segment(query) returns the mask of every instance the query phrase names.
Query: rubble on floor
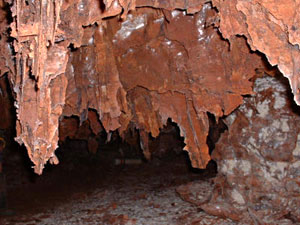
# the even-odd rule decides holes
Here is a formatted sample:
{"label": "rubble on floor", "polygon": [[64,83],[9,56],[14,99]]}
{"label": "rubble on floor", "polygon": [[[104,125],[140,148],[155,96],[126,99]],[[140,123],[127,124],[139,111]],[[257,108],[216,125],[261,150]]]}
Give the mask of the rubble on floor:
{"label": "rubble on floor", "polygon": [[[77,147],[72,154],[66,152],[60,165],[55,166],[51,172],[46,168],[45,174],[33,184],[20,184],[9,189],[9,206],[16,211],[17,215],[0,219],[0,224],[42,224],[85,224],[89,225],[98,224],[108,225],[117,224],[143,224],[147,225],[166,224],[221,224],[232,225],[237,224],[229,219],[223,219],[207,214],[198,207],[182,200],[176,191],[180,186],[193,181],[206,183],[215,176],[214,170],[201,171],[197,173],[192,173],[187,165],[187,158],[177,154],[161,159],[159,165],[155,162],[134,166],[116,166],[108,163],[108,153],[92,155],[86,151],[80,154],[81,148]],[[203,193],[211,191],[210,186],[203,186]],[[79,166],[76,157],[70,157],[75,154],[83,164]]]}

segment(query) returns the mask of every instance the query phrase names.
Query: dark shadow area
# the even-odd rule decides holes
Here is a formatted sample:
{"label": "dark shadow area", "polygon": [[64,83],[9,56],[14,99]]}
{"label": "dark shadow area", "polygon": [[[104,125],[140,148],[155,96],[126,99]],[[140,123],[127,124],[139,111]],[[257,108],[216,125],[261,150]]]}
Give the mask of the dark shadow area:
{"label": "dark shadow area", "polygon": [[[35,223],[39,221],[36,214],[48,215],[49,211],[62,207],[69,202],[88,199],[98,190],[107,191],[113,188],[128,190],[128,196],[145,199],[144,195],[151,195],[170,189],[170,195],[175,195],[171,198],[166,196],[168,201],[179,198],[175,193],[175,188],[181,185],[192,181],[212,178],[216,175],[217,169],[215,162],[211,161],[205,170],[192,168],[187,152],[182,150],[185,146],[183,137],[181,137],[179,127],[169,119],[166,125],[161,129],[158,137],[154,138],[149,135],[149,147],[152,157],[151,161],[145,161],[140,144],[139,131],[131,124],[126,132],[121,137],[117,131],[106,133],[101,123],[100,131],[97,135],[93,134],[92,129],[91,118],[81,124],[78,117],[70,117],[66,119],[75,125],[72,129],[79,130],[72,135],[66,131],[66,135],[59,144],[56,154],[60,162],[58,165],[46,165],[42,176],[35,175],[32,170],[33,165],[28,156],[24,146],[20,146],[13,140],[16,135],[15,129],[16,113],[13,104],[13,98],[7,78],[5,76],[5,82],[2,81],[2,95],[10,106],[8,114],[12,116],[9,126],[1,130],[1,135],[7,142],[7,146],[4,152],[4,160],[3,167],[6,178],[8,198],[7,199],[8,207],[15,210],[16,215],[8,218],[10,225],[21,221],[26,223],[34,219]],[[208,143],[211,152],[220,134],[220,130],[213,116],[209,114],[210,128]],[[91,137],[97,142],[96,152],[92,153],[89,141]],[[134,197],[135,188],[141,190],[141,184],[143,192],[142,197]],[[113,204],[116,199],[108,197],[107,204]],[[91,112],[98,116],[96,110],[88,110]],[[157,204],[148,202],[150,204]]]}
{"label": "dark shadow area", "polygon": [[[5,163],[4,166],[7,178],[9,198],[8,205],[16,210],[18,216],[23,215],[30,215],[35,212],[42,212],[54,207],[61,205],[66,201],[73,200],[79,196],[86,196],[98,188],[108,188],[112,185],[116,185],[115,181],[119,179],[128,179],[132,181],[132,185],[138,185],[140,179],[149,178],[154,178],[163,183],[155,185],[162,186],[174,186],[195,180],[204,179],[215,176],[215,166],[210,166],[205,170],[192,169],[187,153],[181,149],[184,147],[183,139],[180,135],[178,126],[169,120],[167,125],[162,129],[160,134],[157,138],[150,140],[150,146],[153,156],[151,162],[146,162],[143,156],[142,151],[139,145],[132,146],[135,141],[138,145],[139,137],[133,137],[138,135],[138,131],[134,128],[129,136],[132,140],[123,140],[120,136],[117,131],[112,132],[109,143],[105,141],[107,135],[104,131],[98,135],[99,147],[98,151],[94,154],[88,151],[88,143],[84,140],[72,139],[68,137],[65,141],[60,143],[60,146],[56,153],[61,163],[55,166],[47,164],[44,171],[43,175],[39,176],[33,173],[31,168],[32,164],[27,155],[25,148],[13,143],[6,149]],[[124,185],[128,185],[125,181]]]}
{"label": "dark shadow area", "polygon": [[105,11],[106,7],[106,6],[103,0],[99,0],[100,8],[102,13]]}

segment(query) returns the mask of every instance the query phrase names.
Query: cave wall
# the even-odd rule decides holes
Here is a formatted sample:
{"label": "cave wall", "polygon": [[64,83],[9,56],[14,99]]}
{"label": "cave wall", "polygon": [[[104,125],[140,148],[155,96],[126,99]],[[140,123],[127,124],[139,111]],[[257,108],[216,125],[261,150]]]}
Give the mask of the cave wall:
{"label": "cave wall", "polygon": [[[291,12],[296,12],[298,2],[268,1],[159,1],[125,1],[109,0],[105,1],[87,0],[65,1],[27,1],[9,1],[12,17],[10,36],[14,38],[12,49],[5,38],[1,38],[1,75],[8,73],[15,95],[17,114],[17,142],[25,144],[30,158],[34,164],[36,173],[41,175],[45,162],[59,163],[54,153],[59,139],[59,119],[65,116],[78,115],[81,123],[88,118],[88,109],[95,109],[106,131],[118,129],[121,135],[132,121],[140,131],[141,143],[146,157],[151,158],[148,146],[148,132],[155,138],[169,117],[180,126],[181,135],[185,138],[186,147],[194,167],[204,168],[210,159],[206,142],[208,131],[207,111],[218,117],[229,114],[242,103],[242,95],[252,93],[250,78],[255,75],[255,69],[262,66],[261,58],[256,54],[251,53],[248,46],[265,54],[272,65],[277,65],[283,74],[289,78],[297,103],[298,89],[297,59],[299,53],[297,45],[297,18]],[[2,33],[6,32],[8,25],[7,17],[2,17]],[[245,39],[235,35],[244,35]]]}
{"label": "cave wall", "polygon": [[[185,137],[186,148],[190,153],[194,166],[203,168],[209,160],[208,149],[206,145],[206,138],[208,131],[208,123],[206,111],[210,111],[218,116],[229,113],[240,104],[242,99],[241,94],[251,93],[251,83],[247,81],[254,73],[254,69],[259,62],[259,56],[247,54],[249,51],[243,39],[237,39],[233,51],[228,51],[228,44],[222,40],[213,27],[209,28],[200,35],[206,15],[210,13],[214,16],[214,12],[208,4],[204,10],[195,16],[185,16],[183,11],[173,11],[174,17],[170,14],[169,22],[165,22],[163,13],[157,10],[149,9],[139,9],[134,13],[128,15],[127,20],[122,23],[118,22],[118,18],[108,21],[106,26],[89,28],[90,36],[87,45],[71,53],[70,59],[66,72],[68,82],[66,102],[63,115],[76,115],[85,121],[87,108],[96,109],[104,127],[107,131],[119,129],[121,133],[126,130],[129,122],[133,121],[140,131],[145,157],[150,157],[148,146],[148,133],[155,137],[159,134],[159,130],[169,117],[181,127],[181,135]],[[244,81],[232,78],[237,71],[243,71]],[[188,34],[181,37],[175,37],[180,29],[185,29]],[[245,64],[238,64],[239,58],[233,55],[245,55]],[[219,86],[214,81],[216,76],[219,80]],[[200,66],[195,58],[203,62]],[[216,105],[211,105],[211,101],[217,101]],[[229,64],[238,66],[226,68]],[[222,81],[228,82],[224,88]],[[211,98],[208,93],[215,93]]]}
{"label": "cave wall", "polygon": [[210,214],[226,217],[239,221],[243,224],[297,224],[300,220],[300,212],[299,197],[300,189],[299,176],[300,166],[299,161],[300,151],[299,107],[293,102],[287,79],[281,76],[272,77],[264,76],[256,79],[254,86],[255,96],[245,98],[243,103],[236,111],[225,119],[228,129],[222,136],[216,145],[216,149],[212,152],[212,158],[218,163],[218,174],[214,181],[215,183],[208,201],[200,206]]}
{"label": "cave wall", "polygon": [[101,8],[98,1],[82,2],[46,2],[40,5],[22,2],[14,2],[12,9],[14,17],[11,35],[16,38],[15,44],[17,65],[14,83],[18,108],[17,139],[20,143],[24,143],[37,173],[41,173],[44,165],[49,159],[53,164],[58,162],[54,152],[57,147],[59,117],[64,116],[78,115],[81,122],[87,119],[88,109],[96,109],[106,132],[118,129],[122,135],[131,120],[140,131],[141,142],[146,158],[150,158],[148,143],[148,132],[155,138],[169,117],[180,126],[181,135],[185,137],[186,147],[194,167],[204,168],[210,159],[206,142],[208,127],[207,110],[219,117],[231,113],[242,101],[242,95],[251,93],[251,84],[248,80],[255,74],[254,69],[261,65],[260,57],[255,54],[250,54],[244,38],[233,38],[230,47],[213,25],[218,18],[210,3],[197,5],[199,9],[192,11],[194,15],[186,15],[191,11],[172,10],[176,8],[190,8],[186,6],[179,6],[170,2],[166,5],[154,5],[157,9],[142,7],[126,15],[122,14],[123,22],[117,17],[107,20],[100,20],[106,17],[119,14],[122,7],[116,0],[111,6],[106,2],[106,9]]}
{"label": "cave wall", "polygon": [[299,91],[299,66],[298,62],[300,58],[299,45],[300,36],[298,31],[300,19],[298,13],[300,1],[292,1],[272,0],[268,1],[264,0],[247,1],[241,0],[226,1],[218,0],[213,0],[213,5],[216,6],[219,11],[220,19],[220,26],[219,28],[223,37],[229,40],[229,41],[237,35],[241,35],[245,36],[252,50],[257,50],[265,54],[268,60],[271,65],[277,65],[282,74],[288,78],[290,83],[291,88],[294,95],[294,99],[297,104],[300,104]]}
{"label": "cave wall", "polygon": [[244,98],[243,104],[223,120],[228,128],[221,136],[212,153],[212,159],[216,161],[218,168],[218,172],[215,178],[188,183],[178,187],[177,191],[182,198],[202,209],[209,214],[224,218],[229,218],[240,224],[299,224],[300,218],[299,202],[300,185],[299,178],[300,166],[299,162],[300,150],[299,108],[293,100],[288,80],[281,75],[269,76],[263,74],[255,77],[254,86],[255,95],[250,95]]}

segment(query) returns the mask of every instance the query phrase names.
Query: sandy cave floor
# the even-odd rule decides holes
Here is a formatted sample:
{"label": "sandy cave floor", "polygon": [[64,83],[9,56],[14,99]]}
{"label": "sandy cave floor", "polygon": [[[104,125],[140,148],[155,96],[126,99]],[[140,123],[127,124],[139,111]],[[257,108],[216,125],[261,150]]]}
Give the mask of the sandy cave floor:
{"label": "sandy cave floor", "polygon": [[[0,218],[0,224],[108,224],[204,224],[236,224],[232,221],[220,219],[216,217],[208,215],[196,206],[182,200],[176,192],[176,188],[191,181],[211,179],[216,173],[208,170],[196,173],[191,171],[186,162],[186,158],[183,154],[178,156],[171,156],[166,159],[140,165],[122,167],[113,165],[104,155],[99,154],[92,156],[82,154],[81,162],[74,160],[64,160],[58,165],[46,170],[43,176],[37,177],[30,175],[20,177],[8,191],[8,206],[16,211],[16,216]],[[16,175],[18,167],[11,173],[7,173],[7,181],[12,183],[12,174]]]}

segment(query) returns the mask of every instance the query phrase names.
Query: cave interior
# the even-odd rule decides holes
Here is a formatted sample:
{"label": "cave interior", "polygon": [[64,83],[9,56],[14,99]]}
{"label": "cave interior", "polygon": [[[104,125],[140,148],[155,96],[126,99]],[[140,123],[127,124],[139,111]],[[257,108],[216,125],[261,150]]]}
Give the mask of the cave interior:
{"label": "cave interior", "polygon": [[[300,1],[190,0],[152,0],[0,0],[0,139],[5,142],[5,148],[0,153],[0,224],[228,224],[300,224],[300,124],[300,75],[300,17],[297,12],[300,7]],[[5,207],[1,208],[1,201],[5,201]]]}

